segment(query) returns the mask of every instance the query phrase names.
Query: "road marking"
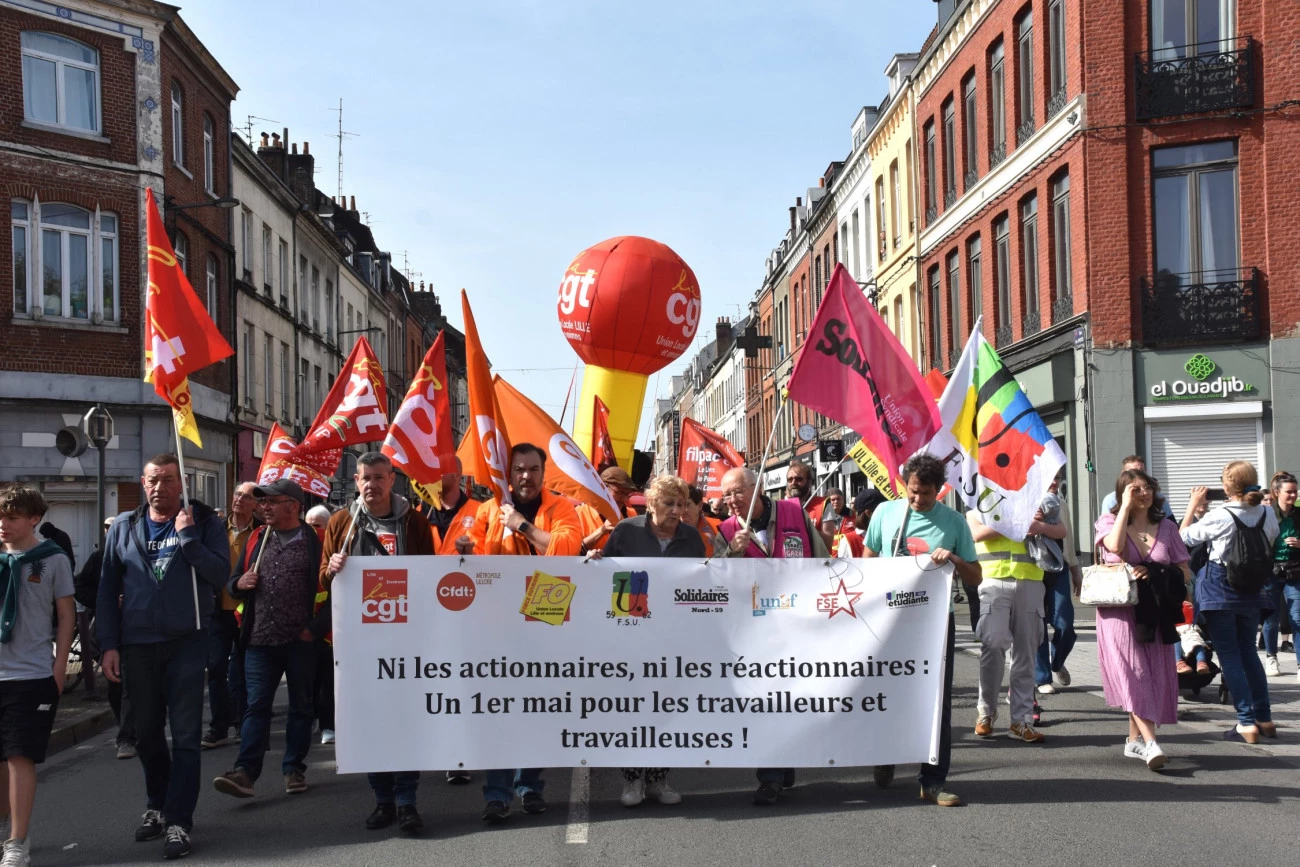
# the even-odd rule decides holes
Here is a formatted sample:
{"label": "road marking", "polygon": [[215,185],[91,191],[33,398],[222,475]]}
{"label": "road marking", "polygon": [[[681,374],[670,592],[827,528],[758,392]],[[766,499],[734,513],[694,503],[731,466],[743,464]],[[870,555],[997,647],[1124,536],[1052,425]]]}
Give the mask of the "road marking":
{"label": "road marking", "polygon": [[566,844],[584,844],[588,842],[589,795],[590,771],[585,767],[578,767],[573,769],[570,791],[568,823],[566,829]]}

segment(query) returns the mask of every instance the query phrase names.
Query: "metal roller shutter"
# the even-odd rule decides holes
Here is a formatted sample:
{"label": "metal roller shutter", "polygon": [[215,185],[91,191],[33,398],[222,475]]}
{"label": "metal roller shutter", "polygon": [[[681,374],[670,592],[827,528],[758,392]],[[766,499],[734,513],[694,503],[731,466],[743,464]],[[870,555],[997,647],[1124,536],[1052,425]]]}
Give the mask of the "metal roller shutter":
{"label": "metal roller shutter", "polygon": [[1253,418],[1206,419],[1148,422],[1148,469],[1159,482],[1177,518],[1181,519],[1186,509],[1190,488],[1197,485],[1218,487],[1223,466],[1234,460],[1249,460],[1259,468],[1260,457],[1259,422]]}

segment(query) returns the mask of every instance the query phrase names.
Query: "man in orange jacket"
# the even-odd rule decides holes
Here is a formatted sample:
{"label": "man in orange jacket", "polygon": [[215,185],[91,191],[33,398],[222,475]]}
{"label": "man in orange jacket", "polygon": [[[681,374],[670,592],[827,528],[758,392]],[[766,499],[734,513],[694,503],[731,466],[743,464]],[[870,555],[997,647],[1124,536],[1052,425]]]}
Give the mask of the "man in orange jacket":
{"label": "man in orange jacket", "polygon": [[425,511],[433,532],[435,552],[441,555],[453,555],[457,553],[455,543],[458,537],[472,529],[478,510],[482,503],[471,496],[467,485],[463,485],[463,471],[461,460],[457,456],[453,469],[442,475],[442,509],[430,507]]}
{"label": "man in orange jacket", "polygon": [[510,453],[509,478],[513,502],[498,504],[495,500],[483,503],[478,509],[474,528],[455,539],[456,553],[490,555],[540,555],[555,556],[578,555],[581,548],[582,534],[579,520],[570,501],[543,487],[546,456],[540,448],[529,443],[515,444]]}
{"label": "man in orange jacket", "polygon": [[[582,553],[603,549],[616,523],[608,521],[593,505],[579,504],[575,510],[580,522],[583,535],[582,544]],[[610,466],[600,473],[601,478],[612,494],[620,512],[620,519],[636,515],[628,506],[629,497],[638,490],[627,472],[619,466]]]}

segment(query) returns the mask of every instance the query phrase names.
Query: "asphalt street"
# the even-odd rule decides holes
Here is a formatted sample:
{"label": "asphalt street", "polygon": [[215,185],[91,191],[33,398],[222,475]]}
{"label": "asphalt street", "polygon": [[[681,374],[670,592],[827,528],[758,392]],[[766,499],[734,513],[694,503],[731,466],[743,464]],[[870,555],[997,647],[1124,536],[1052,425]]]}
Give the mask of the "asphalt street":
{"label": "asphalt street", "polygon": [[[394,830],[367,832],[362,823],[373,804],[364,778],[334,774],[333,747],[312,747],[306,795],[286,796],[277,770],[284,716],[274,718],[273,750],[255,799],[239,801],[212,791],[209,779],[228,769],[237,749],[230,745],[204,754],[204,779],[190,861],[214,865],[517,864],[826,864],[973,865],[1019,863],[1114,865],[1151,864],[1216,865],[1293,863],[1300,806],[1300,730],[1293,707],[1300,691],[1294,672],[1273,681],[1281,738],[1256,748],[1226,743],[1220,737],[1231,716],[1206,695],[1179,710],[1186,721],[1161,733],[1171,760],[1159,774],[1120,754],[1127,723],[1091,691],[1088,660],[1096,655],[1085,631],[1078,648],[1075,687],[1045,699],[1044,745],[1023,744],[1005,737],[1005,715],[993,740],[973,736],[976,661],[969,652],[958,654],[954,718],[958,724],[950,785],[969,805],[946,810],[918,800],[913,769],[903,768],[889,790],[875,788],[868,769],[804,770],[775,807],[752,807],[753,774],[736,770],[674,770],[671,780],[685,800],[674,808],[648,803],[631,810],[618,804],[622,781],[616,769],[551,770],[546,773],[549,810],[540,817],[516,813],[504,828],[483,828],[479,819],[481,773],[471,786],[449,787],[441,774],[425,774],[419,801],[428,828],[421,838],[409,838]],[[135,843],[132,836],[145,802],[139,763],[116,760],[108,734],[54,757],[42,769],[32,836],[34,865],[156,864],[161,858],[161,841]]]}

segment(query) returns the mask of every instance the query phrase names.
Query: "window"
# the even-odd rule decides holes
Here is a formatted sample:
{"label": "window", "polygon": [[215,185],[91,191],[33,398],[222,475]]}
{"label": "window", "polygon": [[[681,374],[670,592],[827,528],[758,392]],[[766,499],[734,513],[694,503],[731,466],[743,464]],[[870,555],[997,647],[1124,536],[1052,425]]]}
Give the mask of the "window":
{"label": "window", "polygon": [[300,316],[304,325],[310,323],[310,317],[308,291],[308,261],[305,256],[300,256],[297,290]]}
{"label": "window", "polygon": [[911,139],[905,141],[904,170],[905,174],[902,195],[906,204],[906,211],[907,229],[909,236],[913,234],[915,230],[913,191],[914,160]]}
{"label": "window", "polygon": [[1017,99],[1019,115],[1022,126],[1032,127],[1034,120],[1033,57],[1032,9],[1027,9],[1018,22],[1017,31]]}
{"label": "window", "polygon": [[876,183],[877,208],[878,254],[879,260],[884,261],[887,250],[886,215],[884,191],[884,177],[878,177]]}
{"label": "window", "polygon": [[290,379],[292,371],[290,360],[290,347],[285,343],[281,343],[280,352],[280,384],[281,406],[280,418],[287,422],[290,418],[290,406],[291,384]]}
{"label": "window", "polygon": [[320,272],[318,268],[314,266],[311,269],[311,277],[309,295],[309,300],[312,328],[319,333],[320,327]]}
{"label": "window", "polygon": [[969,294],[970,316],[972,325],[982,317],[982,248],[981,239],[977,234],[967,242],[967,262]]}
{"label": "window", "polygon": [[935,265],[928,273],[928,320],[930,324],[927,345],[928,364],[924,367],[934,367],[942,369],[945,365],[941,358],[941,279],[939,266]]}
{"label": "window", "polygon": [[206,295],[207,309],[214,323],[217,319],[218,311],[218,268],[216,256],[210,254],[207,258],[206,267]]}
{"label": "window", "polygon": [[273,269],[273,259],[272,255],[273,245],[273,232],[269,225],[263,224],[262,231],[262,251],[263,279],[264,291],[270,297],[273,293],[272,281]]}
{"label": "window", "polygon": [[244,406],[250,410],[254,407],[255,399],[255,377],[254,332],[253,326],[245,321],[242,341],[244,386]]}
{"label": "window", "polygon": [[28,297],[29,290],[28,263],[29,238],[31,238],[30,207],[27,203],[19,200],[11,200],[11,210],[13,281],[13,290],[16,313],[24,315],[29,314]]}
{"label": "window", "polygon": [[959,252],[954,250],[947,255],[947,264],[950,341],[950,345],[954,351],[961,344],[964,336],[962,325],[962,305]]}
{"label": "window", "polygon": [[11,231],[15,312],[21,315],[112,322],[117,320],[119,276],[117,218],[111,214],[93,214],[76,206],[14,199],[11,203]]}
{"label": "window", "polygon": [[963,81],[962,86],[963,109],[962,113],[964,166],[966,182],[964,191],[968,191],[973,182],[978,176],[978,137],[975,74],[972,70]]}
{"label": "window", "polygon": [[24,115],[27,120],[95,133],[100,131],[99,60],[97,51],[81,43],[58,35],[36,31],[23,31],[20,38],[23,85]]}
{"label": "window", "polygon": [[861,240],[860,239],[859,213],[857,209],[854,209],[851,216],[851,258],[854,276],[860,275],[860,260],[859,253]]}
{"label": "window", "polygon": [[823,276],[822,259],[820,254],[814,257],[814,291],[820,294],[820,289],[822,285]]}
{"label": "window", "polygon": [[894,246],[899,246],[901,242],[900,230],[901,214],[901,183],[898,163],[896,159],[890,165],[890,183],[892,200],[891,205],[891,230]]}
{"label": "window", "polygon": [[1048,42],[1049,54],[1048,58],[1049,96],[1055,101],[1060,101],[1063,105],[1067,82],[1065,47],[1065,12],[1063,0],[1049,0],[1048,11]]}
{"label": "window", "polygon": [[1216,282],[1235,279],[1239,263],[1237,197],[1237,143],[1229,141],[1159,149],[1152,151],[1154,171],[1155,265],[1158,280],[1177,279],[1180,283],[1199,282]]}
{"label": "window", "polygon": [[315,409],[311,399],[310,384],[310,374],[311,366],[307,359],[300,359],[301,369],[299,376],[299,408],[301,424],[306,427],[312,422]]}
{"label": "window", "polygon": [[1057,301],[1071,298],[1072,291],[1071,244],[1071,228],[1069,198],[1069,176],[1067,172],[1052,181],[1052,221],[1054,272],[1054,296]]}
{"label": "window", "polygon": [[1023,309],[1026,320],[1037,321],[1039,317],[1038,293],[1039,289],[1038,264],[1037,196],[1031,196],[1021,204],[1022,299]]}
{"label": "window", "polygon": [[932,219],[931,212],[937,212],[938,201],[936,169],[937,171],[935,126],[933,118],[925,124],[923,131],[924,141],[924,149],[923,153],[925,180],[925,206],[928,220]]}
{"label": "window", "polygon": [[[847,221],[840,226],[840,240],[839,247],[842,249],[851,249],[849,246],[849,224]],[[854,273],[856,276],[856,268],[854,268]]]}
{"label": "window", "polygon": [[955,125],[955,106],[951,96],[942,105],[943,167],[944,200],[946,205],[950,205],[955,199],[957,194],[955,156],[956,148]]}
{"label": "window", "polygon": [[335,326],[334,319],[334,285],[331,279],[327,278],[325,282],[325,304],[326,336],[329,342],[334,342],[334,337]]}
{"label": "window", "polygon": [[189,258],[188,237],[183,233],[177,232],[174,248],[175,258],[180,269],[188,279],[188,264]]}
{"label": "window", "polygon": [[904,332],[903,309],[903,301],[901,295],[894,299],[893,305],[894,313],[894,322],[895,336],[902,340],[905,336]]}
{"label": "window", "polygon": [[103,322],[118,322],[118,287],[119,283],[118,238],[117,232],[118,222],[116,215],[101,213],[99,218],[100,234],[99,246],[101,283],[100,288],[100,307],[97,311]]}
{"label": "window", "polygon": [[89,320],[91,265],[90,261],[91,241],[91,216],[89,212],[71,205],[47,204],[40,207],[40,256],[37,261],[41,276],[41,311],[44,316]]}
{"label": "window", "polygon": [[1005,214],[993,221],[996,325],[999,332],[1005,330],[1009,332],[1011,324],[1010,279],[1010,262],[1009,217]]}
{"label": "window", "polygon": [[1003,42],[999,39],[990,51],[990,70],[989,75],[991,143],[994,159],[990,163],[999,162],[1005,157],[1006,135],[1005,82],[1004,49]]}
{"label": "window", "polygon": [[287,241],[281,240],[279,244],[279,297],[281,306],[287,309],[288,305],[289,285],[289,253]]}
{"label": "window", "polygon": [[253,280],[254,258],[254,250],[252,244],[252,237],[253,217],[251,211],[246,208],[241,210],[241,252],[243,257],[242,268],[245,282],[251,284]]}
{"label": "window", "polygon": [[214,125],[211,117],[205,114],[203,121],[203,148],[204,170],[204,185],[207,192],[212,195],[216,196],[215,187],[214,142],[215,138],[214,131]]}
{"label": "window", "polygon": [[347,331],[352,332],[354,329],[353,323],[354,319],[354,309],[350,302],[346,307],[346,319]]}
{"label": "window", "polygon": [[269,333],[265,335],[263,381],[265,390],[264,399],[265,414],[269,417],[273,415],[273,396],[272,391],[275,380],[273,369],[275,341]]}
{"label": "window", "polygon": [[184,167],[184,135],[183,112],[183,95],[178,83],[173,82],[171,89],[171,115],[172,137],[172,149],[173,165]]}
{"label": "window", "polygon": [[1179,59],[1205,54],[1212,54],[1229,48],[1227,40],[1234,33],[1233,16],[1233,0],[1151,0],[1151,47],[1154,61]]}
{"label": "window", "polygon": [[322,387],[322,371],[320,366],[314,366],[314,374],[313,378],[314,388],[314,406],[321,407],[324,405],[325,397],[325,393]]}

